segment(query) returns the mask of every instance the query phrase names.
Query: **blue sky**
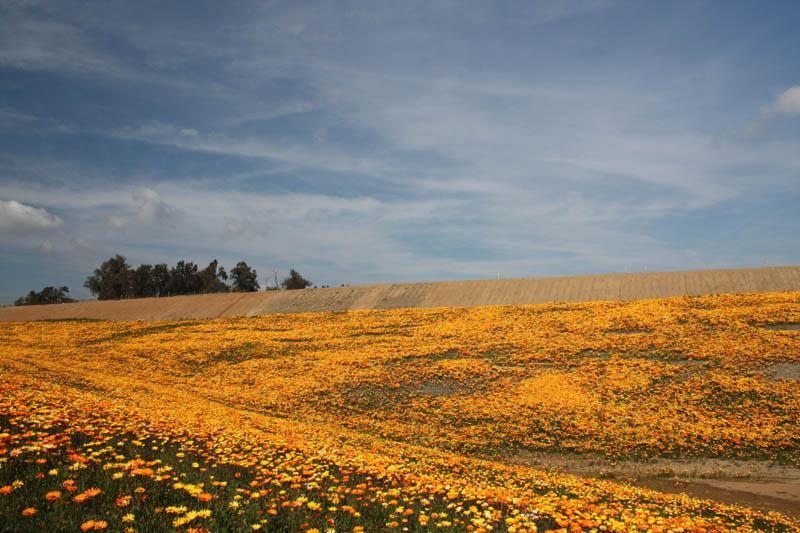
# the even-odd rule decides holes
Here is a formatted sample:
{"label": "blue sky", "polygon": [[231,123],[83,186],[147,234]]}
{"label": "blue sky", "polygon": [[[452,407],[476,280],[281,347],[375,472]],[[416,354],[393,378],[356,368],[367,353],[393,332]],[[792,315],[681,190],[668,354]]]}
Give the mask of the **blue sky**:
{"label": "blue sky", "polygon": [[258,270],[262,284],[275,268],[282,277],[293,267],[317,284],[399,282],[800,264],[800,10],[795,2],[643,2],[635,1],[411,2],[46,2],[0,1],[0,303],[49,285],[69,285],[73,296],[88,297],[82,281],[105,259],[120,252],[134,265],[188,259],[204,266],[215,257],[229,268],[242,259]]}

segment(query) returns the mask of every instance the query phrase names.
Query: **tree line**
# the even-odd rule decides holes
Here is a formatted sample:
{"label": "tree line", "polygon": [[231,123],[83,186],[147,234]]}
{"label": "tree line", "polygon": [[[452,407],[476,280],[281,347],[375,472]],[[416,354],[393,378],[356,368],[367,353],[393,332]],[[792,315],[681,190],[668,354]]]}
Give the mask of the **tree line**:
{"label": "tree line", "polygon": [[66,286],[59,287],[47,286],[41,292],[30,291],[27,296],[18,298],[15,302],[15,306],[32,305],[39,305],[76,302],[76,300],[66,296],[70,289]]}
{"label": "tree line", "polygon": [[[230,292],[254,292],[260,289],[256,270],[243,261],[238,262],[229,274],[215,259],[202,269],[194,262],[181,260],[172,268],[165,264],[142,264],[135,268],[128,264],[124,256],[118,254],[105,261],[86,279],[84,286],[100,300],[105,300]],[[15,302],[16,306],[72,302],[76,300],[67,297],[68,287],[46,287],[40,294],[32,290],[28,296],[20,298]],[[280,287],[286,290],[302,289],[311,286],[311,282],[302,277],[296,270],[291,269],[288,277],[283,280]],[[267,290],[274,290],[279,287],[267,287]]]}

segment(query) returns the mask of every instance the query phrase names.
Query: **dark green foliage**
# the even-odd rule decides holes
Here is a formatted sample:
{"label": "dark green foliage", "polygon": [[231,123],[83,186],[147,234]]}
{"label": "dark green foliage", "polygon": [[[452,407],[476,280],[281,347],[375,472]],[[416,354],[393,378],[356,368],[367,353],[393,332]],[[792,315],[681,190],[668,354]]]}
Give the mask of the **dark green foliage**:
{"label": "dark green foliage", "polygon": [[101,300],[150,297],[161,297],[175,295],[226,292],[231,289],[225,282],[228,276],[224,268],[219,266],[216,258],[204,269],[200,271],[195,263],[181,260],[171,269],[165,264],[143,264],[134,269],[128,265],[124,256],[118,255],[103,263],[83,285]]}
{"label": "dark green foliage", "polygon": [[172,295],[187,294],[195,294],[201,292],[202,283],[198,274],[198,268],[196,264],[192,262],[186,262],[181,260],[170,271],[169,293]]}
{"label": "dark green foliage", "polygon": [[132,287],[133,291],[132,297],[150,297],[158,295],[158,289],[153,282],[153,269],[152,265],[142,264],[132,273],[133,281]]}
{"label": "dark green foliage", "polygon": [[282,287],[287,290],[291,290],[304,289],[313,283],[307,280],[300,275],[296,270],[292,269],[291,268],[289,277],[285,278],[282,283]]}
{"label": "dark green foliage", "polygon": [[170,273],[168,265],[163,263],[161,264],[156,264],[152,269],[150,273],[150,282],[154,290],[153,296],[160,296],[158,297],[168,296],[169,292]]}
{"label": "dark green foliage", "polygon": [[59,287],[47,286],[40,292],[31,291],[27,296],[21,297],[15,301],[15,306],[53,304],[74,302],[75,300],[66,296],[70,289],[66,286]]}
{"label": "dark green foliage", "polygon": [[133,271],[127,263],[125,257],[118,254],[103,263],[100,268],[95,270],[93,275],[88,277],[84,285],[88,289],[101,300],[119,299],[132,296]]}
{"label": "dark green foliage", "polygon": [[230,277],[233,281],[233,288],[238,291],[245,292],[254,292],[260,289],[260,285],[257,280],[257,272],[244,262],[239,262],[231,271]]}
{"label": "dark green foliage", "polygon": [[223,267],[218,267],[218,262],[215,258],[207,267],[198,273],[199,278],[203,293],[213,293],[226,292],[228,291],[228,287],[223,280],[227,280],[227,275]]}

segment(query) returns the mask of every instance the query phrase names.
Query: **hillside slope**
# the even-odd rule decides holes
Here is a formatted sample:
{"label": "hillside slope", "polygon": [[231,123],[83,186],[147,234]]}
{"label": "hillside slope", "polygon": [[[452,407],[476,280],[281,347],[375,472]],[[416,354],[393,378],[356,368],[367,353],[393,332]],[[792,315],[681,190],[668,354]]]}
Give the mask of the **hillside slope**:
{"label": "hillside slope", "polygon": [[566,302],[631,300],[677,296],[750,292],[800,291],[800,266],[759,268],[594,275],[579,276],[373,285],[291,291],[200,295],[116,301],[86,302],[57,305],[0,308],[0,322],[74,318],[118,320],[166,320],[182,318],[207,318],[262,314],[405,308],[462,307],[512,304],[529,304],[561,301]]}

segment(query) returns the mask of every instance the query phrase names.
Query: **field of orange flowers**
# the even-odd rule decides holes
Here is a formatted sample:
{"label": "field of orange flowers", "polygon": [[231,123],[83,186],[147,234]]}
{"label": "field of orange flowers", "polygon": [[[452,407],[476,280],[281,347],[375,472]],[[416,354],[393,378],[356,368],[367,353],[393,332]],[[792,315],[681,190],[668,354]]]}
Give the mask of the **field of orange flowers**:
{"label": "field of orange flowers", "polygon": [[0,324],[0,531],[348,531],[799,531],[799,519],[675,495],[667,495],[614,482],[539,471],[494,460],[524,451],[603,455],[612,460],[678,457],[755,459],[800,466],[800,386],[793,372],[800,367],[800,332],[782,325],[800,323],[800,292],[677,298],[620,303],[596,303],[320,313],[163,322],[110,322],[68,321]]}

